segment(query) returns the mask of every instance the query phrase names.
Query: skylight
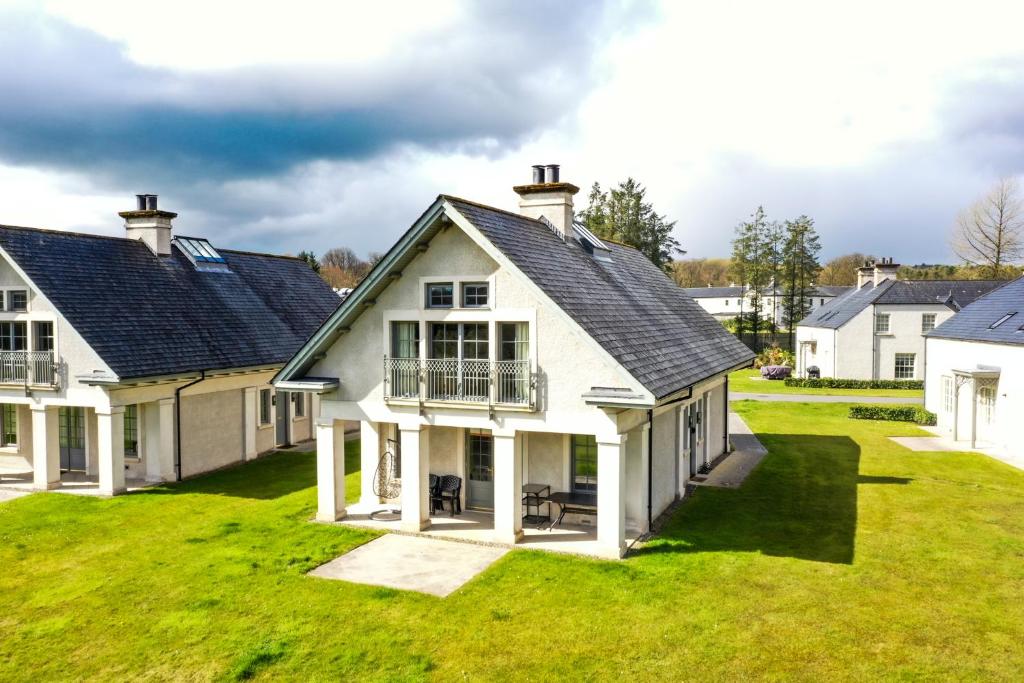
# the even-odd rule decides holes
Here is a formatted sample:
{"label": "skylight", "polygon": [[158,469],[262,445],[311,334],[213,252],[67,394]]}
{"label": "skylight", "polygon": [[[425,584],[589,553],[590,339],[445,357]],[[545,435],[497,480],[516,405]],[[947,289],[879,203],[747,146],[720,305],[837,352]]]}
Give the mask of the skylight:
{"label": "skylight", "polygon": [[226,263],[225,259],[212,247],[208,240],[201,238],[178,237],[174,240],[182,249],[189,256],[197,263]]}
{"label": "skylight", "polygon": [[997,328],[1012,317],[1016,315],[1017,312],[1012,312],[1004,315],[991,325],[990,325],[989,329],[995,329]]}
{"label": "skylight", "polygon": [[574,221],[573,226],[579,240],[586,250],[600,260],[610,260],[611,252],[610,248],[588,229],[582,223]]}

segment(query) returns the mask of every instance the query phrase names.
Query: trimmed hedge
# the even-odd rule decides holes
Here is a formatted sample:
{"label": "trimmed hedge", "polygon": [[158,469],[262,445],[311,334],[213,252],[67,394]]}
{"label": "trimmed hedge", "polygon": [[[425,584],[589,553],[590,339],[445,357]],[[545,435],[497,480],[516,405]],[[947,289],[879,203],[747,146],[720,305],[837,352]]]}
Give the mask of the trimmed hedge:
{"label": "trimmed hedge", "polygon": [[854,419],[913,422],[920,425],[933,426],[938,422],[935,414],[919,406],[860,405],[850,406],[848,417]]}
{"label": "trimmed hedge", "polygon": [[785,385],[791,387],[818,388],[851,389],[895,389],[922,390],[925,382],[917,380],[867,380],[832,378],[811,379],[807,378],[791,378],[785,379]]}

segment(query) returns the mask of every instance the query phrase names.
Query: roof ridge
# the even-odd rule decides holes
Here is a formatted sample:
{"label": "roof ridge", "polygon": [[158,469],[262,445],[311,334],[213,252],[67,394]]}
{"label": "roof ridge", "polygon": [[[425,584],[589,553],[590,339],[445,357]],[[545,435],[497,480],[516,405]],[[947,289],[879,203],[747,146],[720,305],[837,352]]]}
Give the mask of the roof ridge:
{"label": "roof ridge", "polygon": [[546,228],[540,220],[531,218],[523,215],[519,213],[496,207],[478,202],[453,195],[443,193],[438,196],[445,199],[458,201],[488,210],[497,212],[517,218],[535,223]]}
{"label": "roof ridge", "polygon": [[22,231],[26,231],[65,235],[75,237],[81,237],[121,241],[126,242],[133,242],[137,241],[121,236],[107,235],[77,231],[67,230],[59,228],[45,228],[4,224],[0,224],[0,229],[6,229]]}

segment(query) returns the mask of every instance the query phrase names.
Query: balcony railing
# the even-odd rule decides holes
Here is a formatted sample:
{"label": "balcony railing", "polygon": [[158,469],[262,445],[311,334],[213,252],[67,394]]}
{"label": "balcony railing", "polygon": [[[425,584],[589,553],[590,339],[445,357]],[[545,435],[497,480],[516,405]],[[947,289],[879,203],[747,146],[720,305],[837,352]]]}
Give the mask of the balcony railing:
{"label": "balcony railing", "polygon": [[500,361],[478,360],[384,358],[385,385],[384,389],[385,399],[401,399],[533,407],[534,380],[529,361]]}
{"label": "balcony railing", "polygon": [[0,351],[0,384],[14,384],[28,386],[55,386],[57,376],[53,351]]}

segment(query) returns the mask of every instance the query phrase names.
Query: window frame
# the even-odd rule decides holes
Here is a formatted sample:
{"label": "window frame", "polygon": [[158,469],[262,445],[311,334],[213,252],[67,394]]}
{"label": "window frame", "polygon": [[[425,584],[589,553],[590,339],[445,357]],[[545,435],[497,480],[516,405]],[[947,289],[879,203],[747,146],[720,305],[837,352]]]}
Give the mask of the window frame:
{"label": "window frame", "polygon": [[293,418],[306,418],[306,394],[303,392],[293,392],[291,393],[293,404]]}
{"label": "window frame", "polygon": [[[138,404],[128,404],[124,406],[123,421],[123,429],[124,457],[134,459],[140,459],[139,436],[138,424],[139,420]],[[132,444],[131,448],[128,444]]]}
{"label": "window frame", "polygon": [[[28,350],[28,326],[26,321],[20,320],[7,320],[5,321],[0,321],[0,350],[7,351],[24,351]],[[20,329],[21,334],[17,334]],[[20,339],[20,347],[18,342]],[[3,348],[8,346],[11,348]]]}
{"label": "window frame", "polygon": [[[17,404],[8,403],[4,403],[0,405],[0,447],[18,447],[18,425]],[[13,436],[13,440],[8,440],[8,430]]]}
{"label": "window frame", "polygon": [[[455,296],[455,285],[454,281],[449,281],[445,282],[430,282],[425,285],[425,308],[430,309],[450,309],[454,308]],[[435,304],[433,301],[433,293],[436,288],[448,288],[448,295],[447,293],[448,304],[442,302]]]}
{"label": "window frame", "polygon": [[[894,353],[894,379],[915,379],[916,375],[916,353]],[[905,362],[902,363],[902,371],[905,373],[907,369],[907,364],[906,362],[909,357],[909,365],[910,375],[901,374],[901,360]]]}
{"label": "window frame", "polygon": [[[596,437],[592,435],[583,435],[573,434],[570,438],[570,488],[572,492],[597,494],[598,482],[598,460]],[[579,483],[578,464],[580,460],[580,449],[584,450],[583,456],[585,461],[593,461],[593,473],[581,475],[587,480]]]}
{"label": "window frame", "polygon": [[[49,351],[51,352],[55,350],[55,339],[53,321],[45,320],[32,321],[32,347],[34,351]],[[47,348],[40,348],[40,341],[45,339],[49,341]],[[42,333],[40,329],[48,329],[48,333]]]}
{"label": "window frame", "polygon": [[[891,334],[891,314],[886,312],[887,313],[878,313],[875,316],[874,331],[875,334]],[[884,327],[880,324],[884,319]]]}
{"label": "window frame", "polygon": [[[462,308],[469,308],[473,309],[486,308],[490,308],[490,283],[485,281],[468,281],[460,283],[461,295],[460,299]],[[470,288],[483,288],[483,302],[469,303],[468,298]],[[478,292],[475,296],[479,296]]]}
{"label": "window frame", "polygon": [[977,395],[979,414],[983,424],[987,426],[991,425],[994,417],[995,407],[997,396],[995,386],[983,386],[978,388]]}
{"label": "window frame", "polygon": [[956,400],[954,378],[945,374],[942,378],[942,398],[943,412],[950,415],[953,411],[955,400]]}
{"label": "window frame", "polygon": [[[5,292],[4,302],[7,306],[3,309],[9,312],[27,312],[29,309],[28,304],[29,300],[28,289],[10,289]],[[24,297],[24,305],[21,307],[15,307],[15,295],[20,295]]]}
{"label": "window frame", "polygon": [[[936,321],[937,313],[922,313],[921,330],[923,334],[935,329],[936,325]],[[929,325],[930,320],[930,327]]]}
{"label": "window frame", "polygon": [[268,426],[272,424],[271,405],[272,407],[271,389],[267,388],[261,388],[259,394],[258,417],[260,426]]}

